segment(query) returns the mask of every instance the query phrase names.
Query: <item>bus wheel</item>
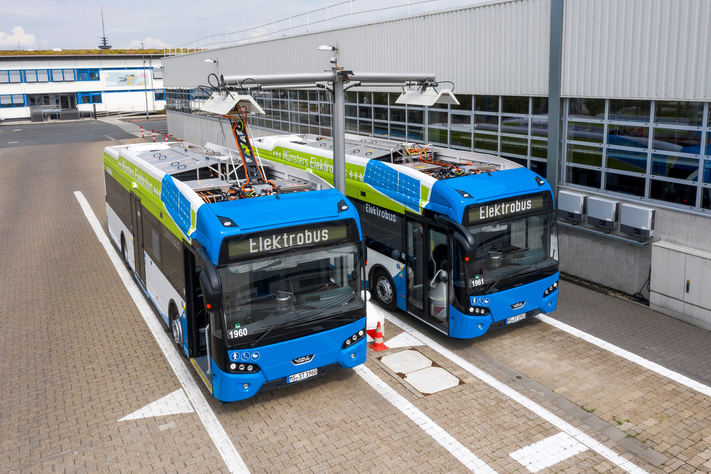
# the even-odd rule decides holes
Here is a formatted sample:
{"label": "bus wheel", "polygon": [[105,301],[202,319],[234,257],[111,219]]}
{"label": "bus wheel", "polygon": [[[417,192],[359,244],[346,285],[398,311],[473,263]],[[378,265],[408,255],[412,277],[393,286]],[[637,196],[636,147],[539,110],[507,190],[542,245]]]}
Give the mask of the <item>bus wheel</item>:
{"label": "bus wheel", "polygon": [[382,270],[377,270],[374,274],[372,289],[378,303],[381,306],[387,310],[392,311],[396,309],[396,293],[394,284],[391,278]]}
{"label": "bus wheel", "polygon": [[178,350],[181,354],[184,354],[183,343],[183,334],[181,320],[177,310],[174,305],[170,305],[169,318],[173,341],[175,343]]}

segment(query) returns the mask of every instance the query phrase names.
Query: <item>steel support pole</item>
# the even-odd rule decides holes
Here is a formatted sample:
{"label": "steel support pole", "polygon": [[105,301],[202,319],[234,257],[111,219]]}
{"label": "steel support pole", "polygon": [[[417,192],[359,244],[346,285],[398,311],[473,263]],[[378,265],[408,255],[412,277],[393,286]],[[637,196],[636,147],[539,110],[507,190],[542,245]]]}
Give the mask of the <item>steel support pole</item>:
{"label": "steel support pole", "polygon": [[345,158],[345,106],[344,77],[334,71],[333,92],[334,97],[333,116],[333,183],[334,187],[340,191],[345,197],[346,193]]}
{"label": "steel support pole", "polygon": [[145,64],[145,56],[144,43],[141,43],[142,47],[142,55],[144,83],[144,90],[146,106],[146,120],[149,120],[148,111],[148,106],[147,85],[147,80]]}
{"label": "steel support pole", "polygon": [[563,115],[561,93],[562,48],[563,34],[563,22],[564,0],[551,0],[549,79],[548,118],[548,137],[547,180],[552,188],[554,197],[556,197],[560,165],[562,158],[562,119]]}

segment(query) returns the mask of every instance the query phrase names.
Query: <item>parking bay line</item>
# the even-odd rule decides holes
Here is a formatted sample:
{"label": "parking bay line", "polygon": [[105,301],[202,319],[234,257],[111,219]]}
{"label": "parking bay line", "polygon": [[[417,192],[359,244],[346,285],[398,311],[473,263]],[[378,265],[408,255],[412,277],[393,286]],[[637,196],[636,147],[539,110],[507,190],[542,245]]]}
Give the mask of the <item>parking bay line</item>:
{"label": "parking bay line", "polygon": [[711,387],[695,381],[683,375],[668,369],[662,366],[628,351],[613,345],[603,340],[547,316],[541,314],[536,316],[537,319],[565,332],[608,351],[643,367],[662,376],[672,379],[680,384],[711,397]]}
{"label": "parking bay line", "polygon": [[134,302],[167,360],[177,377],[195,410],[229,470],[233,473],[241,474],[250,472],[191,375],[160,324],[156,319],[142,292],[135,282],[108,238],[85,197],[80,191],[75,191],[75,195],[85,215],[101,244],[104,248]]}
{"label": "parking bay line", "polygon": [[388,401],[421,428],[458,460],[473,472],[477,474],[495,474],[494,470],[433,421],[406,399],[399,394],[364,365],[355,366],[353,370]]}
{"label": "parking bay line", "polygon": [[394,324],[418,339],[432,349],[459,366],[477,378],[531,411],[546,421],[575,439],[582,444],[596,452],[617,466],[632,474],[647,474],[645,471],[615,452],[526,397],[476,367],[472,364],[423,334],[393,315],[386,313],[385,317]]}

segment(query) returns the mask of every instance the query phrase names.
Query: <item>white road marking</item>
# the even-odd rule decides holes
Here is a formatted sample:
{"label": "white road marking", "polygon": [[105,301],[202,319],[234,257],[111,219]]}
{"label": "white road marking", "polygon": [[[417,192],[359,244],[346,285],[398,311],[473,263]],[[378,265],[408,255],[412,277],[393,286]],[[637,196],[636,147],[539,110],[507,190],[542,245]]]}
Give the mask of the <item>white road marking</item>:
{"label": "white road marking", "polygon": [[703,394],[711,397],[711,387],[705,385],[639,356],[577,329],[544,315],[538,315],[536,318],[561,330],[615,354],[650,370],[658,374],[669,378],[679,383]]}
{"label": "white road marking", "polygon": [[159,322],[156,318],[143,294],[124,265],[104,231],[86,199],[80,191],[76,191],[75,195],[98,239],[104,248],[129,293],[174,372],[213,442],[231,473],[250,473],[248,469],[193,378]]}
{"label": "white road marking", "polygon": [[410,333],[403,332],[392,338],[387,340],[387,345],[390,349],[408,347],[413,347],[425,345],[423,343],[409,334]]}
{"label": "white road marking", "polygon": [[22,131],[22,129],[13,129],[13,133],[14,132]]}
{"label": "white road marking", "polygon": [[496,472],[445,431],[438,425],[378,377],[363,364],[352,369],[374,389],[428,434],[458,460],[473,472],[477,474],[491,474]]}
{"label": "white road marking", "polygon": [[12,142],[8,142],[8,144],[16,144],[19,142],[17,141],[10,141]]}
{"label": "white road marking", "polygon": [[187,398],[183,389],[179,389],[174,392],[153,402],[138,410],[118,420],[122,421],[145,418],[187,413],[193,413],[194,411],[192,406]]}
{"label": "white road marking", "polygon": [[571,437],[562,432],[509,454],[509,455],[533,473],[554,465],[587,450],[588,448]]}
{"label": "white road marking", "polygon": [[596,452],[624,470],[633,474],[646,474],[646,472],[621,456],[531,400],[477,368],[472,364],[418,331],[391,314],[386,314],[386,319],[412,335],[437,352],[470,373],[474,376],[528,409],[549,423],[571,436],[584,445]]}

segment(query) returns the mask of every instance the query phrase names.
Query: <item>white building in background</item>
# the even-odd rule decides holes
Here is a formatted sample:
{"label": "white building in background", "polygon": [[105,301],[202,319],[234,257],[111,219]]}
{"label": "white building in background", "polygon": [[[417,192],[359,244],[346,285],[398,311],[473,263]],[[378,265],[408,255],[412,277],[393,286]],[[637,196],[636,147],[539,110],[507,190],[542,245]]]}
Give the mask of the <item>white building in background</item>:
{"label": "white building in background", "polygon": [[140,51],[129,54],[100,53],[94,54],[81,53],[77,51],[66,50],[61,52],[49,52],[45,55],[34,52],[13,51],[0,57],[0,120],[23,120],[40,121],[50,119],[74,119],[93,116],[94,110],[98,113],[119,113],[123,114],[155,112],[165,108],[161,55],[149,54],[142,55]]}

